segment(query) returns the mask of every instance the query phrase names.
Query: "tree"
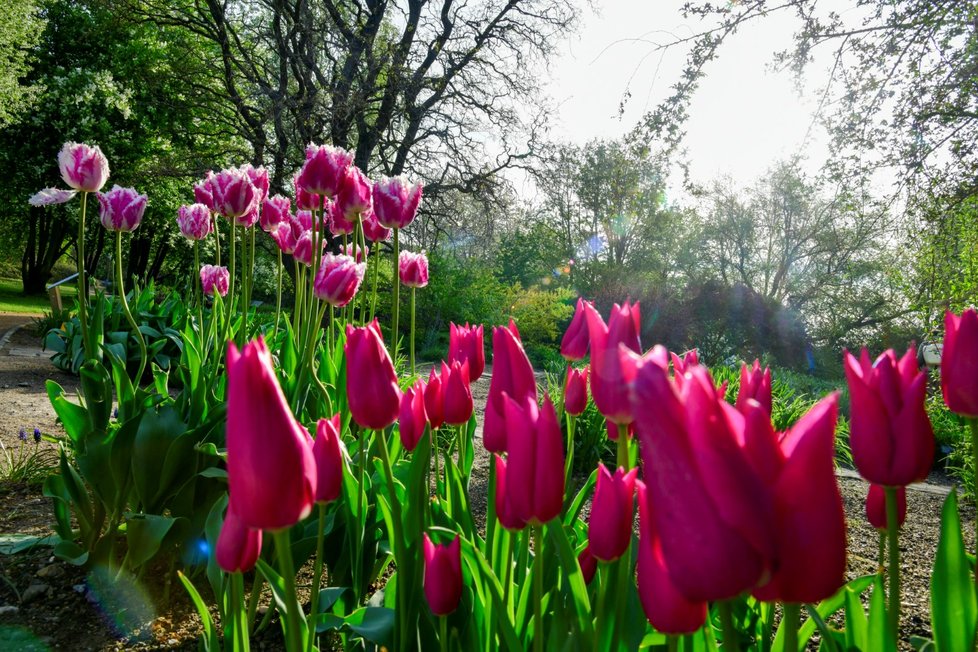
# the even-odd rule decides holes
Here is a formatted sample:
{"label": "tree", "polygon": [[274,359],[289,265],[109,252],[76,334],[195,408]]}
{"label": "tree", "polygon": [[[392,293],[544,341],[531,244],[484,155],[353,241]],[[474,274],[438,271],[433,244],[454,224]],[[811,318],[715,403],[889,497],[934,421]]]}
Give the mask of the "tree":
{"label": "tree", "polygon": [[21,79],[28,73],[30,62],[30,52],[40,38],[44,25],[44,21],[34,0],[9,0],[5,3],[4,18],[0,23],[0,128],[13,121],[21,111],[27,108],[35,97],[37,90],[33,85],[21,83]]}

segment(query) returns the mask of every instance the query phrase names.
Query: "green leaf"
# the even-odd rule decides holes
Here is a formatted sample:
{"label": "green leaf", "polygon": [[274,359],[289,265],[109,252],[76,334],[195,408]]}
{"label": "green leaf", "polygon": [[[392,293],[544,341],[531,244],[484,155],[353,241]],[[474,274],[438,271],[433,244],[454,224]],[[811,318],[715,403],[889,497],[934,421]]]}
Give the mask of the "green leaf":
{"label": "green leaf", "polygon": [[76,446],[83,441],[89,427],[87,411],[84,407],[71,402],[66,398],[64,389],[56,382],[49,379],[46,383],[47,393],[50,401],[68,436]]}
{"label": "green leaf", "polygon": [[174,518],[150,514],[140,514],[127,517],[126,527],[128,550],[126,556],[131,567],[135,568],[141,566],[153,558],[164,544],[178,537],[181,533],[181,526],[188,522],[183,518]]}
{"label": "green leaf", "polygon": [[891,633],[888,622],[885,596],[882,582],[879,576],[876,576],[870,602],[868,625],[868,648],[865,652],[896,652],[896,646]]}
{"label": "green leaf", "polygon": [[868,621],[860,599],[860,593],[847,586],[845,590],[845,641],[846,649],[863,649],[867,646],[868,626]]}
{"label": "green leaf", "polygon": [[948,652],[973,649],[978,615],[974,582],[964,545],[958,512],[956,490],[952,490],[944,502],[941,519],[941,530],[931,583],[931,618],[935,644],[938,652]]}
{"label": "green leaf", "polygon": [[62,540],[58,535],[50,535],[45,537],[17,534],[2,534],[0,537],[0,554],[9,555],[16,554],[25,550],[29,550],[39,546],[54,546]]}
{"label": "green leaf", "polygon": [[393,644],[393,634],[395,619],[395,610],[384,607],[374,607],[368,606],[356,610],[346,618],[346,626],[364,639],[384,648],[390,649]]}
{"label": "green leaf", "polygon": [[138,495],[145,511],[156,512],[158,499],[168,489],[165,485],[170,478],[164,477],[164,464],[167,460],[169,449],[178,438],[187,430],[177,411],[169,407],[165,407],[157,412],[149,411],[143,414],[133,447],[132,460],[133,477]]}
{"label": "green leaf", "polygon": [[182,572],[178,571],[178,577],[190,596],[200,617],[204,631],[201,640],[202,647],[205,652],[215,652],[221,649],[219,643],[217,632],[206,604],[197,591],[192,583]]}

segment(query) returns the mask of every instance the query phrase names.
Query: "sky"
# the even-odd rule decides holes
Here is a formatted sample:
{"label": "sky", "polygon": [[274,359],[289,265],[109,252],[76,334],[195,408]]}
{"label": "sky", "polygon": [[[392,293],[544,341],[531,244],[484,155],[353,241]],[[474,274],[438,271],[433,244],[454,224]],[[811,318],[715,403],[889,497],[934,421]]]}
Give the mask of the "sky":
{"label": "sky", "polygon": [[[737,184],[749,185],[776,161],[805,150],[808,171],[816,172],[827,155],[825,131],[811,120],[828,74],[817,58],[800,85],[791,72],[772,69],[773,53],[790,47],[796,24],[791,15],[778,12],[748,25],[725,42],[717,59],[708,65],[706,77],[692,100],[685,143],[690,163],[691,181],[702,183],[721,175],[729,175]],[[548,92],[559,108],[552,126],[554,138],[582,144],[595,137],[616,138],[630,131],[642,116],[667,95],[680,74],[686,55],[685,48],[656,53],[655,45],[702,30],[701,22],[683,18],[679,10],[684,0],[594,0],[598,10],[583,9],[578,33],[563,42],[550,68]],[[627,90],[631,95],[620,117],[619,106]],[[669,186],[677,186],[682,179],[674,178]]]}

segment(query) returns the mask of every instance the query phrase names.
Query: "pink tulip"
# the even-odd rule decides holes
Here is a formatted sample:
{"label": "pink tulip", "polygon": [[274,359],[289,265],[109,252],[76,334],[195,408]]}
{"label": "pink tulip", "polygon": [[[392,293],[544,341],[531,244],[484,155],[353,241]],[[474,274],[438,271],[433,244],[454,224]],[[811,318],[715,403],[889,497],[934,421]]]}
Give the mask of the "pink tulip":
{"label": "pink tulip", "polygon": [[196,203],[191,205],[183,205],[178,208],[177,223],[182,235],[188,239],[197,241],[205,239],[212,232],[211,214],[210,209],[205,205],[200,203]]}
{"label": "pink tulip", "polygon": [[[606,432],[609,439],[613,441],[617,441],[619,432],[618,425],[609,420],[606,420]],[[635,432],[634,422],[628,425],[627,430],[627,435],[629,439],[633,439]]]}
{"label": "pink tulip", "polygon": [[[275,226],[269,233],[281,251],[286,254],[293,254],[297,241],[291,224],[286,221]],[[311,253],[311,239],[309,244]]]}
{"label": "pink tulip", "polygon": [[53,187],[45,188],[31,196],[28,201],[29,205],[36,207],[61,204],[65,203],[72,199],[78,192],[74,190],[67,190]]}
{"label": "pink tulip", "polygon": [[306,160],[296,179],[296,186],[306,192],[317,195],[324,195],[331,199],[335,198],[339,192],[348,169],[353,161],[353,155],[341,148],[326,145],[318,146],[311,143],[306,147]]}
{"label": "pink tulip", "polygon": [[399,253],[398,269],[400,281],[404,286],[415,288],[424,288],[428,283],[429,278],[428,267],[428,261],[424,252],[414,253],[407,251],[403,251]]}
{"label": "pink tulip", "polygon": [[423,586],[425,595],[432,612],[438,616],[446,616],[457,609],[462,593],[462,576],[460,539],[458,535],[448,544],[435,545],[426,532],[423,536],[424,568]]}
{"label": "pink tulip", "polygon": [[427,416],[425,407],[425,384],[420,378],[417,382],[404,392],[401,398],[399,413],[399,432],[402,444],[406,450],[413,451],[424,434],[427,423]]}
{"label": "pink tulip", "polygon": [[674,376],[683,376],[690,367],[699,364],[698,349],[691,349],[681,356],[670,352],[670,358],[673,364],[673,368]]}
{"label": "pink tulip", "polygon": [[107,159],[98,146],[91,146],[79,143],[66,142],[58,156],[58,162],[61,175],[64,181],[73,189],[84,192],[97,192],[105,185],[110,173]]}
{"label": "pink tulip", "polygon": [[430,372],[429,379],[424,390],[424,397],[425,409],[428,421],[432,429],[436,430],[440,428],[444,422],[444,410],[443,381],[441,377],[437,375],[436,371],[433,367]]}
{"label": "pink tulip", "polygon": [[359,263],[364,262],[369,256],[370,251],[369,247],[365,248],[353,243],[348,243],[345,247],[341,247],[341,253],[347,256],[352,257]]}
{"label": "pink tulip", "polygon": [[208,171],[204,179],[195,184],[193,189],[194,191],[195,202],[205,205],[212,213],[217,211],[214,203],[213,192],[211,188],[211,181],[214,176],[213,171]]}
{"label": "pink tulip", "polygon": [[592,553],[589,544],[581,552],[578,556],[578,561],[585,583],[590,584],[597,570],[597,560]]}
{"label": "pink tulip", "polygon": [[772,396],[771,373],[769,368],[761,369],[759,361],[755,360],[749,369],[746,364],[742,365],[740,377],[740,383],[736,403],[737,409],[742,411],[747,398],[755,399],[766,411],[770,416],[772,408]]}
{"label": "pink tulip", "polygon": [[291,200],[287,197],[280,195],[276,195],[263,201],[263,206],[259,220],[261,227],[264,231],[269,233],[275,229],[280,223],[286,223],[290,220]]}
{"label": "pink tulip", "polygon": [[344,448],[340,434],[341,424],[340,413],[328,419],[323,418],[318,421],[316,438],[313,444],[312,450],[316,465],[316,472],[317,476],[315,502],[320,503],[327,503],[337,499],[341,493],[344,463]]}
{"label": "pink tulip", "polygon": [[392,230],[382,226],[379,222],[374,211],[370,210],[362,216],[362,226],[365,238],[373,242],[377,242],[389,240],[392,234]]}
{"label": "pink tulip", "polygon": [[[313,236],[312,231],[304,231],[296,241],[293,252],[293,256],[295,260],[310,268],[313,264]],[[320,250],[325,249],[326,241],[321,239],[321,245]]]}
{"label": "pink tulip", "polygon": [[326,253],[323,257],[316,277],[314,281],[314,293],[316,297],[334,307],[342,307],[347,305],[355,295],[363,279],[366,268],[366,263],[357,263],[349,256]]}
{"label": "pink tulip", "polygon": [[508,469],[507,498],[519,519],[533,525],[543,524],[558,516],[562,507],[564,487],[564,457],[562,433],[550,398],[546,396],[542,408],[538,408],[535,398],[527,397],[521,405],[508,396],[504,396],[505,419],[510,435],[508,439]]}
{"label": "pink tulip", "polygon": [[216,212],[229,219],[240,218],[248,215],[255,207],[260,195],[259,191],[253,184],[247,172],[239,168],[230,168],[221,171],[210,178],[210,187]]}
{"label": "pink tulip", "polygon": [[648,621],[656,630],[668,634],[687,634],[699,630],[705,622],[707,611],[707,602],[689,600],[678,590],[671,577],[663,554],[661,542],[652,513],[652,503],[648,498],[644,483],[637,481],[637,491],[639,510],[640,530],[637,567],[637,584],[640,600]]}
{"label": "pink tulip", "polygon": [[875,362],[871,362],[867,350],[863,349],[858,360],[849,353],[845,354],[844,365],[850,393],[850,442],[853,460],[861,475],[872,483],[896,487],[924,480],[930,472],[934,450],[933,430],[925,408],[926,390],[926,376],[917,369],[915,352],[911,348],[898,360],[893,350],[886,351]]}
{"label": "pink tulip", "polygon": [[130,232],[136,229],[142,221],[147,202],[147,196],[139,194],[136,190],[115,185],[108,193],[98,193],[100,220],[103,226],[110,231]]}
{"label": "pink tulip", "polygon": [[379,323],[376,319],[365,327],[346,326],[347,341],[345,347],[347,371],[347,393],[350,410],[354,420],[362,427],[373,430],[382,430],[396,421],[399,411],[401,394],[393,364],[384,345]]}
{"label": "pink tulip", "polygon": [[[886,511],[885,492],[884,487],[874,484],[870,484],[866,500],[865,509],[867,519],[872,526],[878,530],[887,530],[888,521]],[[906,487],[896,487],[897,497],[897,528],[902,527],[905,521],[907,508],[906,493]]]}
{"label": "pink tulip", "polygon": [[335,236],[349,235],[354,233],[356,225],[355,221],[346,217],[339,203],[334,201],[329,203],[327,207],[327,213],[329,220],[329,230]]}
{"label": "pink tulip", "polygon": [[373,208],[379,222],[384,228],[392,228],[403,229],[415,219],[422,195],[422,184],[411,184],[404,175],[391,178],[383,177],[373,185]]}
{"label": "pink tulip", "polygon": [[246,526],[258,529],[278,530],[290,527],[310,513],[316,494],[316,465],[309,436],[294,417],[273,370],[271,356],[263,340],[259,338],[248,343],[240,353],[232,341],[228,346],[227,363],[228,383],[226,448],[229,492],[237,513]]}
{"label": "pink tulip", "polygon": [[312,230],[314,219],[312,210],[298,210],[295,216],[295,222],[292,228],[295,230],[297,224],[298,229],[298,233],[296,237],[300,236],[302,232]]}
{"label": "pink tulip", "polygon": [[505,407],[504,396],[507,395],[521,405],[530,397],[535,401],[537,396],[536,379],[531,365],[522,346],[515,322],[511,320],[508,327],[494,327],[493,332],[493,371],[490,382],[484,420],[483,439],[486,449],[491,452],[501,452],[507,450],[507,425],[505,421]]}
{"label": "pink tulip", "polygon": [[596,558],[605,561],[612,561],[619,558],[625,551],[630,543],[633,521],[633,505],[635,480],[638,471],[637,467],[627,472],[619,466],[613,476],[603,464],[599,462],[597,483],[592,505],[588,529],[589,547]]}
{"label": "pink tulip", "polygon": [[588,396],[587,392],[588,366],[581,369],[576,369],[568,365],[564,391],[564,409],[568,414],[576,416],[581,414],[586,410]]}
{"label": "pink tulip", "polygon": [[483,375],[485,366],[484,337],[483,325],[471,326],[467,323],[462,327],[450,322],[448,361],[451,362],[456,361],[468,363],[471,381],[475,382]]}
{"label": "pink tulip", "polygon": [[299,177],[298,174],[293,177],[293,185],[295,194],[296,210],[318,211],[322,206],[322,202],[319,195],[305,191],[298,183]]}
{"label": "pink tulip", "polygon": [[945,315],[945,331],[940,368],[942,389],[945,402],[951,411],[972,418],[978,418],[978,312],[973,308],[968,308],[959,316],[947,311]]}
{"label": "pink tulip", "polygon": [[516,512],[507,489],[507,465],[505,460],[495,453],[496,483],[496,494],[494,498],[497,518],[502,526],[506,529],[515,531],[524,529],[526,523]]}
{"label": "pink tulip", "polygon": [[227,573],[247,572],[253,569],[261,552],[262,542],[262,530],[249,528],[235,513],[231,505],[229,505],[216,543],[215,557],[219,567]]}
{"label": "pink tulip", "polygon": [[368,177],[356,165],[351,165],[347,170],[341,185],[336,199],[339,209],[347,220],[356,222],[364,213],[371,211],[372,201],[372,185]]}
{"label": "pink tulip", "polygon": [[200,273],[200,277],[203,293],[208,296],[216,293],[223,297],[227,295],[229,288],[230,275],[227,267],[221,266],[215,266],[206,264],[201,267]]}
{"label": "pink tulip", "polygon": [[573,318],[562,338],[560,350],[562,356],[570,361],[581,360],[587,355],[590,341],[587,315],[588,311],[594,311],[593,305],[579,297]]}
{"label": "pink tulip", "polygon": [[256,201],[256,205],[262,205],[267,198],[270,184],[268,170],[262,166],[256,168],[251,165],[246,163],[240,168],[248,177],[258,194]]}
{"label": "pink tulip", "polygon": [[443,362],[441,376],[444,407],[444,421],[451,425],[460,425],[468,423],[473,413],[473,401],[470,384],[468,364],[456,360],[449,365]]}
{"label": "pink tulip", "polygon": [[629,423],[633,420],[628,393],[630,379],[619,351],[620,345],[636,353],[642,353],[639,340],[640,322],[639,304],[630,305],[627,301],[623,306],[614,305],[607,327],[596,311],[586,312],[589,329],[591,358],[590,377],[592,397],[600,413],[613,422],[620,425]]}

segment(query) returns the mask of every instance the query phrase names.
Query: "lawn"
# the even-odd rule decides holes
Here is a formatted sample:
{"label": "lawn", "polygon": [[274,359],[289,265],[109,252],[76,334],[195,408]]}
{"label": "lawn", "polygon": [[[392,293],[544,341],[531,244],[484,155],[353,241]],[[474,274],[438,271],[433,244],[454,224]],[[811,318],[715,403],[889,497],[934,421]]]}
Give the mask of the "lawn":
{"label": "lawn", "polygon": [[[22,283],[19,279],[5,278],[0,278],[0,312],[6,312],[23,313],[40,315],[50,310],[50,302],[47,295],[26,296],[22,295]],[[61,286],[62,299],[66,306],[75,295],[75,287],[70,284]]]}

